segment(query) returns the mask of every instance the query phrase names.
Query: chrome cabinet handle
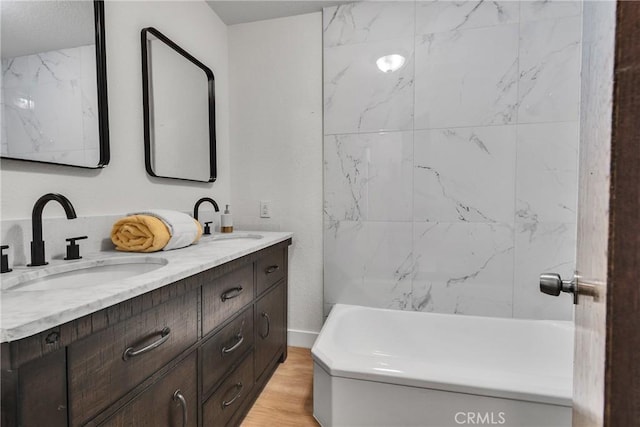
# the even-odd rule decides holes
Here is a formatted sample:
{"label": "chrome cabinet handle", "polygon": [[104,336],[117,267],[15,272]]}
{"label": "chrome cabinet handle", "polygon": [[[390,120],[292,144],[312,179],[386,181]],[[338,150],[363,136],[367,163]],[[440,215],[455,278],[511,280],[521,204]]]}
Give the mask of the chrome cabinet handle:
{"label": "chrome cabinet handle", "polygon": [[180,405],[182,409],[182,426],[185,427],[187,426],[187,403],[185,398],[180,389],[178,389],[174,392],[173,396],[173,400],[178,402]]}
{"label": "chrome cabinet handle", "polygon": [[152,350],[158,347],[164,343],[169,339],[170,331],[170,327],[165,327],[159,332],[160,336],[160,339],[138,350],[135,350],[134,347],[129,347],[125,349],[122,356],[123,360],[127,361],[129,358],[137,356]]}
{"label": "chrome cabinet handle", "polygon": [[260,315],[265,318],[267,322],[267,329],[265,334],[260,333],[261,338],[265,339],[269,336],[270,330],[270,319],[269,315],[265,312],[264,312]]}
{"label": "chrome cabinet handle", "polygon": [[226,346],[221,349],[223,355],[234,351],[241,346],[244,340],[243,334],[239,333],[236,335],[237,341],[232,347],[228,348]]}
{"label": "chrome cabinet handle", "polygon": [[238,389],[238,392],[231,400],[222,402],[222,407],[223,409],[229,406],[235,402],[241,395],[243,387],[243,386],[242,382],[238,382],[232,387]]}
{"label": "chrome cabinet handle", "polygon": [[277,265],[273,265],[268,267],[264,270],[265,272],[265,274],[270,274],[278,270],[279,268],[279,266]]}
{"label": "chrome cabinet handle", "polygon": [[221,295],[221,299],[224,303],[224,301],[238,297],[243,291],[243,287],[239,286],[234,288],[233,288],[226,291]]}

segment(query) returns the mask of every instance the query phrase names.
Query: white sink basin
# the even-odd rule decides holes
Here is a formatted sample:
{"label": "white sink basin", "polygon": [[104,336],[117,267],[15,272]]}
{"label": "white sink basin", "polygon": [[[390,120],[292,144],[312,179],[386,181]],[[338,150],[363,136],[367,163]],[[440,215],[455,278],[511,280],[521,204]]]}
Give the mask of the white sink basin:
{"label": "white sink basin", "polygon": [[2,291],[44,291],[60,289],[73,289],[94,286],[116,281],[143,274],[160,268],[168,263],[167,259],[151,257],[136,257],[126,258],[121,257],[117,258],[81,261],[67,264],[61,264],[32,271],[28,271],[13,277],[3,278],[2,285]]}
{"label": "white sink basin", "polygon": [[205,238],[207,242],[223,242],[228,241],[247,240],[256,240],[264,238],[261,234],[247,233],[230,233],[228,234],[216,234],[212,237]]}

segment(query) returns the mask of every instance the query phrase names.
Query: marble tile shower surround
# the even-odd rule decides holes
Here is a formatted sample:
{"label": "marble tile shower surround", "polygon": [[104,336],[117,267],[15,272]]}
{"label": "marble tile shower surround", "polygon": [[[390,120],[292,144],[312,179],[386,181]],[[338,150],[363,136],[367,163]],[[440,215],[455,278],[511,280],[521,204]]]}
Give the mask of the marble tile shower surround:
{"label": "marble tile shower surround", "polygon": [[[461,2],[437,1],[363,2],[324,9],[324,215],[325,313],[335,302],[397,309],[526,318],[571,319],[573,309],[568,299],[547,297],[538,291],[538,274],[549,271],[571,276],[575,263],[578,137],[582,3],[577,1],[471,1]],[[396,53],[405,57],[405,63],[398,71],[383,73],[376,68],[376,58]]]}
{"label": "marble tile shower surround", "polygon": [[[2,89],[1,94],[2,116],[1,135],[2,153],[16,157],[44,161],[77,164],[97,164],[99,160],[99,152],[96,80],[95,45],[88,45],[79,47],[52,51],[20,57],[2,59]],[[56,99],[56,109],[49,104],[51,99]]]}

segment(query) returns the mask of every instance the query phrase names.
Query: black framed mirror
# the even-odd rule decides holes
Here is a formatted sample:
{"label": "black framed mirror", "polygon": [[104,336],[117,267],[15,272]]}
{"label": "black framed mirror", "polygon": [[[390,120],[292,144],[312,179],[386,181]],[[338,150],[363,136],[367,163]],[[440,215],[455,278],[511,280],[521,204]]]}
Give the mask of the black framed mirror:
{"label": "black framed mirror", "polygon": [[0,100],[2,113],[0,144],[0,157],[10,159],[87,168],[102,168],[110,161],[108,121],[104,5],[102,0],[86,1],[51,0],[40,1],[0,0],[2,79]]}
{"label": "black framed mirror", "polygon": [[141,31],[144,123],[145,163],[147,172],[150,176],[204,182],[213,182],[216,178],[216,144],[214,76],[212,71],[205,65],[153,27],[147,27]]}

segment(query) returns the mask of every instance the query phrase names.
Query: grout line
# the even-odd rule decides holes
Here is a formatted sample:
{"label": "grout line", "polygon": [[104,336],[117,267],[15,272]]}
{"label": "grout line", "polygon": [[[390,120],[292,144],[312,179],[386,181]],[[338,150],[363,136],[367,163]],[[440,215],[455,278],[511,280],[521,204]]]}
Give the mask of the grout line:
{"label": "grout line", "polygon": [[324,136],[341,135],[357,135],[374,134],[389,133],[414,132],[430,131],[435,130],[458,129],[464,129],[487,128],[495,127],[518,126],[540,125],[549,124],[572,123],[579,123],[579,117],[573,120],[557,120],[533,122],[528,122],[520,123],[516,122],[504,124],[481,124],[456,126],[458,125],[450,126],[446,126],[423,128],[415,128],[415,124],[411,129],[403,129],[375,130],[360,132],[354,131],[338,132],[328,133]]}
{"label": "grout line", "polygon": [[519,126],[520,95],[520,67],[521,53],[520,49],[522,29],[522,6],[520,2],[518,4],[518,28],[517,51],[517,63],[516,86],[515,135],[514,165],[513,200],[513,233],[512,237],[513,245],[513,251],[511,291],[511,318],[515,317],[515,299],[517,260],[517,224],[516,220],[518,187],[518,168]]}
{"label": "grout line", "polygon": [[322,245],[321,256],[322,260],[321,262],[322,266],[321,273],[322,277],[321,281],[322,287],[322,301],[320,313],[320,323],[321,327],[324,325],[325,319],[324,313],[326,309],[324,305],[327,298],[327,294],[325,280],[327,275],[326,270],[325,253],[327,244],[325,236],[326,234],[326,212],[325,214],[326,198],[325,186],[326,176],[325,166],[326,158],[325,154],[326,149],[325,114],[325,31],[324,22],[325,12],[323,7],[321,17],[321,96],[321,118],[322,122],[321,149],[321,160],[322,176],[321,180],[322,202],[321,206],[322,212],[322,228],[321,241]]}
{"label": "grout line", "polygon": [[416,253],[415,230],[416,226],[415,217],[415,148],[416,141],[415,134],[416,108],[416,91],[417,75],[416,71],[417,55],[417,7],[417,0],[414,0],[414,11],[413,15],[414,19],[413,44],[413,80],[412,103],[412,130],[411,134],[412,142],[412,158],[411,181],[411,240],[410,245],[411,267],[413,273],[411,277],[409,295],[407,303],[410,309],[413,310],[414,306],[413,302],[414,298],[414,278],[416,274],[415,270],[416,266]]}

